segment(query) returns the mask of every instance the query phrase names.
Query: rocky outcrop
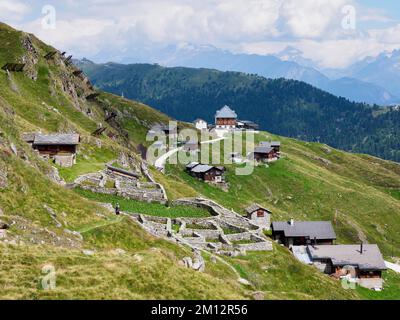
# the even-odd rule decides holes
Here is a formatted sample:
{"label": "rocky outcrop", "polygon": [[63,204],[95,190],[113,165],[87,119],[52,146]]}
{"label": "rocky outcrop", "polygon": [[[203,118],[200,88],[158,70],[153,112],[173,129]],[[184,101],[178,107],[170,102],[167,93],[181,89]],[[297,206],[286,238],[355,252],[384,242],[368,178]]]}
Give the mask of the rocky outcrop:
{"label": "rocky outcrop", "polygon": [[56,227],[60,228],[62,227],[62,223],[57,219],[57,215],[55,211],[50,207],[48,205],[44,204],[43,206],[47,211],[54,222],[55,222],[56,226]]}
{"label": "rocky outcrop", "polygon": [[205,271],[205,261],[201,255],[201,254],[199,251],[195,250],[194,253],[194,258],[188,257],[183,258],[182,263],[182,265],[188,268],[192,269],[196,271],[203,272]]}
{"label": "rocky outcrop", "polygon": [[31,79],[35,81],[37,80],[38,71],[37,70],[36,66],[38,63],[39,59],[39,55],[36,49],[33,44],[32,40],[31,35],[27,34],[26,33],[22,39],[22,44],[23,46],[26,50],[26,54],[22,57],[22,61],[25,65],[24,70],[24,74]]}
{"label": "rocky outcrop", "polygon": [[49,245],[67,248],[80,248],[82,244],[82,240],[76,235],[71,233],[67,233],[62,230],[55,232],[45,227],[39,227],[33,222],[18,215],[7,216],[7,224],[9,225],[9,229],[1,229],[7,232],[2,232],[4,236],[3,238],[0,237],[1,242],[16,244],[25,244],[27,243],[32,244]]}
{"label": "rocky outcrop", "polygon": [[59,185],[64,186],[66,185],[66,182],[60,177],[58,169],[52,166],[51,166],[49,170],[50,170],[47,174],[46,173],[47,177],[51,179],[51,180]]}

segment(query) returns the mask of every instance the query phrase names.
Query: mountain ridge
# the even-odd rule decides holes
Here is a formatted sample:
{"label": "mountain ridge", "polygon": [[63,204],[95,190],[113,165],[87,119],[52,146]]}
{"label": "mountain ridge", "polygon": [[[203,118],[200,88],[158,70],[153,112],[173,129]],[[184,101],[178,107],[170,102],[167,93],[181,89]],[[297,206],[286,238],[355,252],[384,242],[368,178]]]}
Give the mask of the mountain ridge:
{"label": "mountain ridge", "polygon": [[87,62],[78,64],[100,89],[117,94],[123,93],[126,97],[144,102],[180,120],[192,121],[197,117],[201,117],[208,121],[213,121],[214,111],[226,104],[230,104],[242,117],[260,124],[261,128],[274,133],[310,141],[320,141],[347,151],[368,153],[389,159],[400,161],[399,142],[399,129],[396,123],[400,113],[394,109],[353,103],[343,98],[339,98],[299,81],[280,79],[267,79],[256,75],[236,72],[223,72],[212,69],[200,69],[179,67],[171,68],[147,64],[126,65],[111,63],[100,65]]}
{"label": "mountain ridge", "polygon": [[288,47],[284,50],[276,54],[259,55],[257,54],[235,53],[207,45],[200,46],[189,44],[183,44],[175,46],[171,45],[153,52],[149,52],[148,55],[143,56],[132,53],[130,59],[123,59],[122,63],[157,63],[164,66],[171,67],[208,68],[223,71],[233,71],[256,74],[268,78],[283,78],[302,81],[312,85],[335,95],[344,97],[355,102],[386,105],[400,102],[400,98],[389,91],[385,85],[372,83],[359,78],[352,77],[351,75],[345,75],[332,79],[325,75],[323,69],[322,71],[315,67],[313,61],[303,58],[302,52],[292,47]]}

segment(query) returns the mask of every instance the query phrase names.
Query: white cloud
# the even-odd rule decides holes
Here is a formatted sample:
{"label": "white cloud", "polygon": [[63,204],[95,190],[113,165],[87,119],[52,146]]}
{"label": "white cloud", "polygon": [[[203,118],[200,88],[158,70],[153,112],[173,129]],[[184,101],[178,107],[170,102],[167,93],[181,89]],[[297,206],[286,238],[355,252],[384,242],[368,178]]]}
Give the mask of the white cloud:
{"label": "white cloud", "polygon": [[342,8],[346,5],[352,4],[352,1],[346,0],[333,0],[329,1],[321,0],[304,0],[300,1],[296,0],[288,0],[283,3],[281,10],[281,14],[292,35],[296,37],[307,38],[313,38],[325,36],[330,36],[327,32],[330,28],[335,28],[337,29],[341,27],[341,20],[343,19]]}
{"label": "white cloud", "polygon": [[[23,29],[37,34],[40,38],[61,49],[70,51],[79,56],[101,56],[105,59],[111,60],[122,54],[129,57],[129,53],[142,47],[158,48],[163,45],[184,43],[207,44],[232,51],[265,54],[279,51],[287,45],[291,45],[303,51],[307,57],[316,61],[323,67],[342,67],[358,59],[400,46],[400,26],[393,26],[380,29],[368,30],[363,26],[356,30],[343,30],[342,25],[343,14],[341,9],[346,5],[355,5],[358,21],[376,21],[390,23],[389,18],[382,11],[361,6],[358,0],[196,0],[89,0],[85,1],[67,0],[57,6],[57,30],[45,30],[40,27],[40,11],[33,22],[18,23]],[[27,8],[21,1],[0,0],[0,8],[8,8],[8,14],[26,12]]]}
{"label": "white cloud", "polygon": [[56,25],[56,29],[45,29],[42,27],[41,18],[25,25],[25,28],[32,32],[43,41],[44,41],[58,48],[71,51],[73,53],[88,53],[92,54],[101,50],[104,44],[101,40],[104,30],[108,27],[113,25],[113,21],[109,20],[84,19],[66,20],[57,20]]}
{"label": "white cloud", "polygon": [[369,33],[370,37],[378,40],[383,43],[391,44],[400,45],[400,24],[395,25],[395,26],[384,29],[375,29],[369,30]]}
{"label": "white cloud", "polygon": [[0,3],[0,20],[7,21],[19,21],[23,19],[25,15],[29,12],[30,9],[29,6],[20,1],[10,0],[1,0]]}

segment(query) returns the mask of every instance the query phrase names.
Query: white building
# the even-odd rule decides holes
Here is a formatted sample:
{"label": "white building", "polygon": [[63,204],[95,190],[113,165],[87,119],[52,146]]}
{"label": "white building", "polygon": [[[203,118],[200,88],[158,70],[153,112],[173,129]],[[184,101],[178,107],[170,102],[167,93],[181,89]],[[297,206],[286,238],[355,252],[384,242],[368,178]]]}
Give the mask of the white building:
{"label": "white building", "polygon": [[208,126],[207,122],[204,120],[200,119],[196,119],[194,122],[194,124],[196,128],[197,129],[201,131],[203,131],[207,130]]}
{"label": "white building", "polygon": [[236,112],[232,110],[229,106],[225,105],[223,108],[217,111],[215,117],[215,121],[216,129],[226,129],[231,130],[236,128],[237,124],[237,116]]}

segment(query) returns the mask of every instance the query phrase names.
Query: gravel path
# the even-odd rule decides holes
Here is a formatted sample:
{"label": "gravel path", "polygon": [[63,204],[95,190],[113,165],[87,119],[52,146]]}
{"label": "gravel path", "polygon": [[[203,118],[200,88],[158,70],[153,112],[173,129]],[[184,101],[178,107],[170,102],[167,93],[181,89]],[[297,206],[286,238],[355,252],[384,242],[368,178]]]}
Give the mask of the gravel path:
{"label": "gravel path", "polygon": [[396,264],[386,261],[385,262],[387,268],[392,270],[398,273],[400,273],[400,265]]}
{"label": "gravel path", "polygon": [[[169,151],[163,155],[161,156],[155,161],[154,166],[159,170],[163,171],[166,163],[167,159],[176,153],[182,150],[183,148],[184,147],[179,147]],[[226,139],[225,137],[220,137],[222,138],[211,139],[213,140],[202,141],[201,144],[210,144]]]}

